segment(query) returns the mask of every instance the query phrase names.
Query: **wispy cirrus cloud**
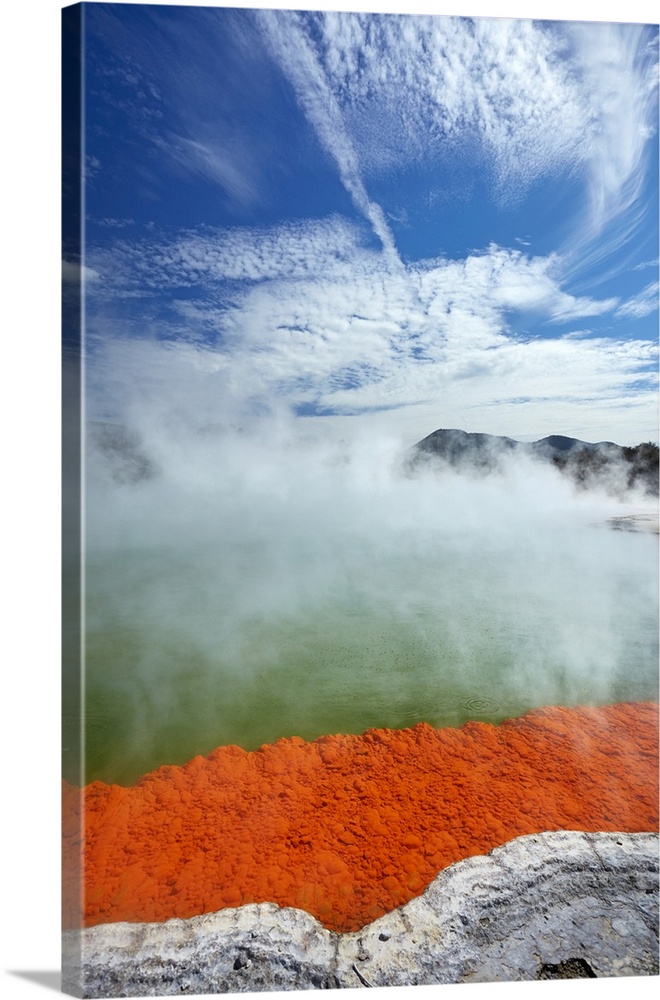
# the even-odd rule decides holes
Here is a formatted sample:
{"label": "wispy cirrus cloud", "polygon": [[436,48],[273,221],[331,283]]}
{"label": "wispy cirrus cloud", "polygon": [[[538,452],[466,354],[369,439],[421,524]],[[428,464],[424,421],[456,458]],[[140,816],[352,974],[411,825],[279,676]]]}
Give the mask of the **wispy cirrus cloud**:
{"label": "wispy cirrus cloud", "polygon": [[659,304],[659,286],[658,282],[653,282],[648,285],[637,295],[622,304],[616,311],[616,316],[635,319],[643,318],[658,310]]}
{"label": "wispy cirrus cloud", "polygon": [[323,146],[335,161],[343,184],[357,208],[369,221],[391,262],[398,263],[399,259],[394,240],[381,207],[370,199],[363,181],[361,164],[353,142],[345,126],[339,103],[318,59],[317,55],[303,28],[300,16],[295,12],[284,12],[273,10],[260,10],[255,13],[275,57],[292,84],[301,105]]}
{"label": "wispy cirrus cloud", "polygon": [[[373,180],[420,165],[444,175],[435,196],[452,200],[466,174],[454,167],[464,161],[490,175],[492,194],[501,203],[519,202],[531,187],[550,176],[584,184],[589,215],[575,221],[581,235],[577,248],[586,265],[621,245],[644,218],[637,208],[645,176],[646,153],[655,128],[657,101],[657,38],[649,26],[497,19],[260,10],[248,15],[238,11],[190,10],[183,36],[164,9],[154,8],[151,41],[138,40],[106,7],[93,12],[106,38],[115,38],[114,51],[122,53],[102,71],[122,83],[121,112],[145,141],[154,145],[174,170],[211,181],[224,192],[228,204],[252,209],[263,202],[269,171],[285,169],[287,151],[267,115],[261,113],[278,81],[273,62],[285,75],[322,148],[332,158],[346,191],[394,261],[398,255],[388,218],[400,216],[401,206],[380,203],[370,190]],[[609,225],[608,244],[588,245]]]}
{"label": "wispy cirrus cloud", "polygon": [[[552,177],[583,185],[583,206],[564,229],[562,254],[566,276],[583,275],[622,248],[643,227],[646,215],[643,199],[649,143],[655,133],[657,113],[657,35],[645,25],[548,23],[537,21],[323,12],[301,14],[283,11],[257,14],[274,58],[287,75],[319,140],[335,161],[345,188],[394,261],[397,251],[385,215],[393,219],[399,210],[396,205],[377,204],[367,188],[393,171],[408,171],[416,164],[427,170],[466,160],[490,173],[492,196],[501,204],[518,203],[535,184]],[[438,194],[447,200],[464,196],[455,185],[467,183],[464,171],[443,170],[446,188]],[[576,315],[568,306],[555,312],[558,320]]]}
{"label": "wispy cirrus cloud", "polygon": [[228,147],[215,135],[197,135],[196,139],[171,133],[166,141],[158,140],[156,144],[183,170],[189,173],[200,175],[219,185],[234,202],[242,206],[252,206],[261,200],[261,183],[258,169],[254,169],[248,149],[238,151],[235,143]]}
{"label": "wispy cirrus cloud", "polygon": [[638,201],[645,179],[647,145],[656,133],[655,115],[657,111],[658,69],[657,37],[648,26],[610,23],[593,24],[569,23],[566,30],[575,47],[575,64],[585,107],[591,110],[585,117],[588,130],[587,156],[588,180],[592,229],[598,231],[628,210]]}
{"label": "wispy cirrus cloud", "polygon": [[[136,149],[153,149],[161,159],[159,168],[147,172],[151,187],[144,183],[151,196],[159,196],[161,188],[155,180],[161,165],[194,181],[203,178],[217,185],[230,209],[252,209],[262,201],[269,144],[263,133],[268,131],[265,121],[257,120],[261,130],[252,128],[255,107],[266,106],[272,75],[257,33],[240,11],[218,11],[211,8],[193,8],[178,14],[163,7],[145,7],[139,11],[140,29],[132,31],[133,14],[114,11],[111,4],[90,7],[89,20],[104,44],[94,55],[96,62],[92,98],[101,98],[102,108],[115,107],[125,132],[137,140]],[[145,32],[142,20],[149,21],[149,30]]]}
{"label": "wispy cirrus cloud", "polygon": [[578,215],[565,249],[566,256],[571,255],[573,275],[600,266],[604,260],[611,259],[648,225],[648,167],[653,142],[657,143],[658,85],[658,36],[652,26],[615,24],[591,24],[569,23],[566,30],[575,50],[576,77],[588,114],[585,118],[587,142],[585,209]]}
{"label": "wispy cirrus cloud", "polygon": [[373,16],[331,13],[318,14],[323,64],[353,133],[361,136],[360,155],[370,171],[408,164],[411,158],[428,161],[467,146],[471,154],[490,159],[504,195],[508,183],[524,186],[555,169],[570,169],[587,155],[586,109],[574,80],[574,68],[566,57],[566,42],[560,31],[540,22],[440,17]]}

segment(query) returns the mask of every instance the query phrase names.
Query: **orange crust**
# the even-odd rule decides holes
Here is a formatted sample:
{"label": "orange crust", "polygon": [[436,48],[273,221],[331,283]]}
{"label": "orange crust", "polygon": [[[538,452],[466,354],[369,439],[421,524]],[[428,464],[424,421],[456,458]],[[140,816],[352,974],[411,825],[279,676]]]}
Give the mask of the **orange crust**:
{"label": "orange crust", "polygon": [[[80,918],[65,879],[83,865],[83,924],[88,925],[114,921],[163,921],[264,900],[305,909],[334,931],[353,931],[420,894],[444,867],[521,835],[559,829],[626,832],[655,831],[658,825],[658,706],[653,703],[628,703],[596,708],[543,708],[497,726],[473,721],[457,729],[436,730],[424,723],[405,730],[371,730],[361,735],[326,736],[309,743],[292,736],[250,753],[228,745],[180,766],[162,766],[129,788],[93,782],[82,790],[64,785],[65,926],[79,926]],[[82,806],[85,836],[81,844],[77,835]]]}

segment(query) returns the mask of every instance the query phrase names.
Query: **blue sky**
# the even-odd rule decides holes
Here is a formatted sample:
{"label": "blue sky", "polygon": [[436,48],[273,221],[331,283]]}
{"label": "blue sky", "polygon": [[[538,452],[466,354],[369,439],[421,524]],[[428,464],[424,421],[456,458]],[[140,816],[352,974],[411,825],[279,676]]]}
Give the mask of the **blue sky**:
{"label": "blue sky", "polygon": [[[345,435],[357,424],[413,442],[441,425],[535,439],[551,432],[628,443],[657,438],[658,245],[658,43],[656,26],[598,23],[103,4],[86,4],[85,282],[90,416],[126,420],[142,409],[185,413],[199,425],[294,417]],[[64,270],[75,278],[75,260],[70,255]]]}

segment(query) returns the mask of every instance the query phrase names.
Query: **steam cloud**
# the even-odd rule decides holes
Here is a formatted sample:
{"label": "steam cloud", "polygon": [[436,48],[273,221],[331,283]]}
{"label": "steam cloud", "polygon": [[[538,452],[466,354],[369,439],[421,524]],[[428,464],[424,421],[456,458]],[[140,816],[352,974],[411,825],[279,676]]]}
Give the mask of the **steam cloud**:
{"label": "steam cloud", "polygon": [[576,492],[571,481],[549,466],[518,455],[488,476],[428,466],[407,475],[405,442],[363,434],[344,442],[307,422],[264,421],[238,428],[194,428],[182,421],[175,429],[145,418],[133,432],[110,426],[89,429],[87,472],[87,723],[90,775],[126,781],[163,762],[179,762],[231,741],[252,748],[293,732],[310,739],[329,731],[361,731],[373,725],[403,726],[425,719],[436,725],[457,725],[469,718],[502,719],[541,704],[603,702],[653,696],[657,690],[657,547],[652,534],[614,532],[604,524],[612,514],[650,507],[648,497],[622,507],[605,493]]}

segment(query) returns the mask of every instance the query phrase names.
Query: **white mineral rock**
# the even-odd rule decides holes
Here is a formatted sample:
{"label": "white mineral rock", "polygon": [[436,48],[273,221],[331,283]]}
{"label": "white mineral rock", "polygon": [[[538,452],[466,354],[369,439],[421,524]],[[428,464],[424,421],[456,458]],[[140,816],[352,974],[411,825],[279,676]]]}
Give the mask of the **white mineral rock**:
{"label": "white mineral rock", "polygon": [[110,923],[64,935],[63,991],[82,997],[150,996],[401,985],[647,975],[658,975],[658,836],[654,834],[622,834],[557,832],[519,837],[486,855],[469,858],[442,871],[421,896],[354,933],[331,933],[304,911],[267,904],[254,904],[187,919],[148,924]]}

